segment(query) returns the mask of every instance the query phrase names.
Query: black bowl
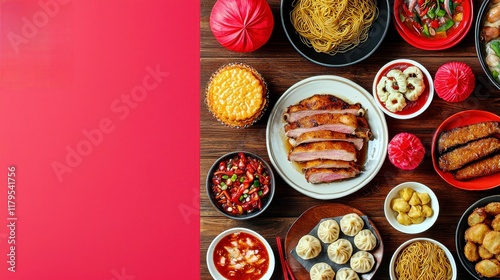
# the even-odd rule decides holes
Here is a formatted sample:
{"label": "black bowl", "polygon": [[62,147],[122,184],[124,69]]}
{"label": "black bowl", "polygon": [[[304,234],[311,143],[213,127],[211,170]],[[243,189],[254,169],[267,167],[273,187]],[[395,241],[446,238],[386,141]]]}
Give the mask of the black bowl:
{"label": "black bowl", "polygon": [[280,12],[282,25],[288,39],[297,52],[309,61],[323,66],[332,67],[339,67],[351,65],[359,62],[369,57],[379,47],[386,35],[389,25],[391,14],[389,11],[389,0],[377,0],[377,6],[379,11],[379,15],[369,30],[369,36],[366,41],[353,49],[344,53],[339,53],[333,56],[328,54],[316,52],[314,49],[309,47],[302,42],[299,35],[296,31],[290,19],[290,14],[293,9],[292,4],[295,0],[282,0]]}
{"label": "black bowl", "polygon": [[470,262],[466,259],[463,251],[466,243],[464,238],[466,229],[469,227],[467,220],[468,216],[477,208],[486,206],[489,202],[500,202],[500,195],[494,195],[487,197],[483,198],[472,204],[464,213],[460,219],[456,230],[455,241],[456,245],[456,249],[458,257],[461,263],[464,267],[475,279],[480,280],[488,279],[491,280],[500,280],[500,278],[481,278],[475,270],[475,263]]}
{"label": "black bowl", "polygon": [[[275,181],[273,172],[270,165],[264,160],[259,156],[253,153],[244,151],[234,151],[226,154],[217,159],[212,166],[208,172],[206,182],[206,188],[207,194],[213,207],[220,213],[227,217],[237,220],[245,220],[253,218],[263,213],[268,207],[270,205],[275,193]],[[267,170],[269,174],[270,180],[270,185],[269,192],[262,200],[262,204],[261,209],[254,211],[250,213],[239,215],[234,215],[227,212],[223,210],[221,206],[217,203],[215,198],[216,194],[212,192],[212,179],[214,172],[218,170],[219,164],[221,161],[229,159],[233,157],[239,153],[243,153],[248,157],[252,157],[261,161]]]}
{"label": "black bowl", "polygon": [[492,1],[483,1],[481,5],[476,19],[475,30],[475,46],[477,55],[480,63],[485,73],[488,78],[493,84],[497,89],[500,89],[500,82],[494,78],[488,66],[485,61],[486,59],[486,44],[481,41],[481,35],[480,33],[483,26],[488,9]]}

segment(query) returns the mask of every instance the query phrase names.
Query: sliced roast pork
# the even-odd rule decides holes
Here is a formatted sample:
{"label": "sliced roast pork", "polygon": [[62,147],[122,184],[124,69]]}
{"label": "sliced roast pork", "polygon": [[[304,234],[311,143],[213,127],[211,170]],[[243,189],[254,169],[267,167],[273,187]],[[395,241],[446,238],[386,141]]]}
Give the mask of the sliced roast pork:
{"label": "sliced roast pork", "polygon": [[355,169],[359,171],[359,167],[357,163],[355,162],[349,161],[337,160],[317,159],[319,160],[314,160],[303,162],[300,163],[300,167],[301,167],[303,171],[314,168],[318,169],[319,168],[348,168]]}
{"label": "sliced roast pork", "polygon": [[357,151],[353,143],[342,141],[335,142],[331,141],[326,142],[320,142],[308,143],[300,145],[296,147],[292,148],[288,156],[290,161],[302,162],[320,159],[340,160],[347,161],[357,161]]}
{"label": "sliced roast pork", "polygon": [[329,141],[345,141],[353,143],[356,147],[357,150],[361,150],[364,144],[364,139],[357,137],[354,135],[336,132],[328,130],[319,130],[317,131],[311,131],[300,134],[297,138],[289,138],[289,143],[294,147],[306,143],[318,142]]}
{"label": "sliced roast pork", "polygon": [[296,122],[290,123],[285,125],[285,132],[287,137],[297,138],[299,136],[303,133],[311,131],[326,130],[349,134],[355,134],[358,124],[357,117],[353,115],[349,114],[332,114],[327,113],[323,114],[319,114],[302,118]]}
{"label": "sliced roast pork", "polygon": [[337,181],[352,178],[359,174],[359,170],[348,168],[313,168],[305,171],[305,177],[308,182],[316,184],[321,183],[325,183]]}
{"label": "sliced roast pork", "polygon": [[294,122],[304,117],[323,113],[352,114],[358,116],[364,115],[364,110],[359,103],[354,104],[350,104],[332,95],[324,94],[318,94],[303,100],[297,104],[289,106],[283,116],[284,120],[287,122]]}

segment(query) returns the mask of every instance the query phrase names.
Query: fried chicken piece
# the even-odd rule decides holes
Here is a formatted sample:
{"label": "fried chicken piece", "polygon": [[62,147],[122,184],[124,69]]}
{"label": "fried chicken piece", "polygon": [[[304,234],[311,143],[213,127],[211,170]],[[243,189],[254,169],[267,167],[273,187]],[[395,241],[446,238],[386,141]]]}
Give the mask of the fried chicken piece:
{"label": "fried chicken piece", "polygon": [[500,202],[492,202],[490,203],[489,203],[484,207],[486,212],[490,215],[495,216],[499,214],[500,214]]}
{"label": "fried chicken piece", "polygon": [[498,260],[494,259],[486,259],[488,260],[483,260],[479,262],[475,265],[475,269],[477,273],[481,276],[487,277],[490,278],[495,277],[500,274],[500,263]]}
{"label": "fried chicken piece", "polygon": [[480,245],[478,248],[478,253],[480,258],[483,259],[489,259],[493,257],[494,255],[483,246],[485,245]]}
{"label": "fried chicken piece", "polygon": [[486,224],[482,223],[469,227],[465,232],[465,240],[468,241],[474,242],[478,244],[483,244],[483,240],[486,234],[491,230]]}
{"label": "fried chicken piece", "polygon": [[479,260],[480,258],[480,256],[478,252],[478,246],[474,243],[470,241],[468,241],[465,246],[464,249],[464,254],[468,261],[475,262]]}
{"label": "fried chicken piece", "polygon": [[477,208],[469,215],[468,220],[468,225],[471,226],[481,223],[483,223],[486,218],[487,218],[487,214],[483,207],[479,208]]}
{"label": "fried chicken piece", "polygon": [[492,229],[496,231],[500,231],[500,214],[497,214],[493,220],[492,219],[491,225]]}
{"label": "fried chicken piece", "polygon": [[490,231],[485,234],[482,245],[493,254],[500,254],[500,232],[496,231]]}

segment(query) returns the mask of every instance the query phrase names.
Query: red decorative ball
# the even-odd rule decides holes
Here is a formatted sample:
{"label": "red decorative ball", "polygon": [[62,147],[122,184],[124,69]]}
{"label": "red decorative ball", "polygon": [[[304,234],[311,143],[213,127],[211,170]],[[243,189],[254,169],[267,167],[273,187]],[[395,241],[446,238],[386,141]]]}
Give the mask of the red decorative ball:
{"label": "red decorative ball", "polygon": [[475,77],[471,68],[467,64],[460,62],[450,62],[442,65],[436,72],[434,84],[435,90],[439,97],[448,102],[459,102],[464,100],[473,92],[475,85]]}
{"label": "red decorative ball", "polygon": [[210,27],[212,32],[219,43],[227,49],[237,52],[251,52],[256,50],[265,44],[271,36],[274,25],[274,18],[269,5],[265,0],[218,0],[213,7],[210,16]]}
{"label": "red decorative ball", "polygon": [[392,164],[398,168],[405,170],[412,170],[416,168],[422,161],[424,157],[425,153],[425,149],[422,144],[419,138],[412,134],[408,133],[400,133],[393,137],[393,139],[389,142],[388,147],[388,153],[389,159]]}

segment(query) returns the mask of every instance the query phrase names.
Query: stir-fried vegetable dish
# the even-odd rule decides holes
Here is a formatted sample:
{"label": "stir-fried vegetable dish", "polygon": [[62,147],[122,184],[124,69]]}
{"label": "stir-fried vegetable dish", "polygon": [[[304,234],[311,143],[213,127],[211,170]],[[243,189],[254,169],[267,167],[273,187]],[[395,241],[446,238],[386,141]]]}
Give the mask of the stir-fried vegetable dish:
{"label": "stir-fried vegetable dish", "polygon": [[441,38],[447,38],[452,30],[456,29],[463,18],[463,11],[462,0],[410,0],[402,3],[399,15],[401,22],[421,36],[434,39]]}
{"label": "stir-fried vegetable dish", "polygon": [[218,168],[212,176],[212,190],[215,196],[215,200],[223,211],[233,215],[241,215],[253,212],[258,209],[262,209],[263,204],[262,199],[267,196],[270,190],[270,176],[268,171],[262,162],[258,159],[248,156],[243,153],[239,153],[233,157],[221,161]]}

